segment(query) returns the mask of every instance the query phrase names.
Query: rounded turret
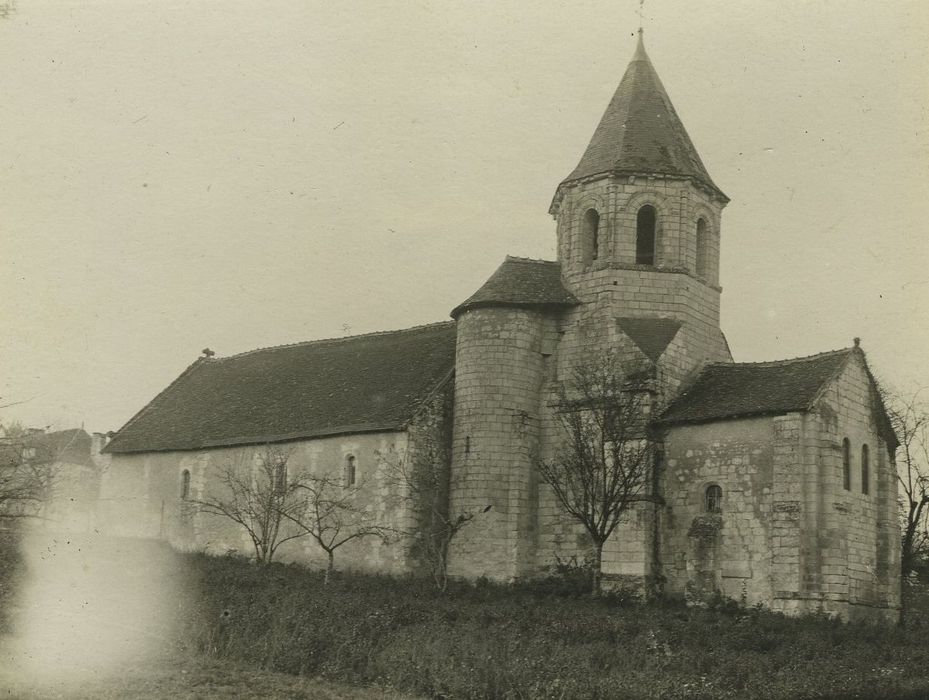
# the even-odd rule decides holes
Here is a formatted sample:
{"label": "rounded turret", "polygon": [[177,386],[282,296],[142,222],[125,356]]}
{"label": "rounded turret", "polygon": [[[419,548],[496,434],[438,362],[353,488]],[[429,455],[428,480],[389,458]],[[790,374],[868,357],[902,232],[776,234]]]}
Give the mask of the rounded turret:
{"label": "rounded turret", "polygon": [[538,453],[541,391],[545,377],[554,313],[578,303],[562,286],[558,263],[509,257],[480,289],[451,313],[457,320],[457,333],[451,503],[451,517],[464,513],[482,513],[454,539],[449,558],[449,574],[511,581],[522,574],[534,553],[531,499],[537,498],[533,460]]}

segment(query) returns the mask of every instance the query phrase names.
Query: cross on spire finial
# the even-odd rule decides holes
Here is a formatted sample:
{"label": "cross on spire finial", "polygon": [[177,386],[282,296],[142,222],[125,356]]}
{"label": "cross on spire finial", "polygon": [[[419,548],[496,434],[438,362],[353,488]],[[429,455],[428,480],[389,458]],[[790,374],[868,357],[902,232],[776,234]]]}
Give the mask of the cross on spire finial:
{"label": "cross on spire finial", "polygon": [[645,0],[639,0],[639,10],[638,8],[639,24],[638,33],[640,37],[644,32],[643,26],[644,24],[643,14],[644,10],[644,4]]}

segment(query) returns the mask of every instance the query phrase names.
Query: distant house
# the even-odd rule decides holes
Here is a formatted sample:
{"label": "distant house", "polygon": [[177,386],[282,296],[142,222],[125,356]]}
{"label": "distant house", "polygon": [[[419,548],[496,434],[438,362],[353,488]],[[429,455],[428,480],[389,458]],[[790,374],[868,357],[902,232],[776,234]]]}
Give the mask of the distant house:
{"label": "distant house", "polygon": [[19,463],[38,477],[43,493],[42,504],[28,510],[38,517],[45,528],[70,532],[83,532],[94,528],[101,475],[109,458],[100,454],[105,438],[99,435],[92,436],[81,428],[49,432],[44,429],[27,429],[12,435],[6,432],[0,437],[4,459],[9,463]]}
{"label": "distant house", "polygon": [[[571,370],[609,352],[636,358],[664,381],[653,401],[663,439],[655,458],[650,492],[606,545],[602,572],[609,581],[643,584],[696,602],[722,596],[791,613],[820,611],[848,618],[894,619],[900,602],[899,551],[894,453],[897,444],[860,345],[803,358],[760,363],[734,363],[720,324],[721,213],[729,200],[707,173],[640,40],[635,54],[575,170],[558,185],[549,210],[556,222],[557,262],[508,257],[478,291],[451,311],[452,321],[418,328],[263,349],[226,358],[201,357],[125,425],[105,448],[113,461],[103,486],[115,530],[218,551],[249,548],[241,530],[183,506],[213,488],[221,465],[251,455],[265,443],[288,444],[294,465],[322,474],[347,475],[365,484],[365,499],[387,526],[411,517],[392,497],[383,454],[415,451],[422,439],[445,441],[451,514],[491,508],[462,531],[448,554],[451,575],[509,581],[540,575],[560,559],[583,556],[590,542],[562,513],[551,490],[538,476],[538,459],[552,458],[563,442],[554,407]],[[366,541],[345,553],[345,565],[369,571],[404,572],[415,566],[401,545]],[[283,558],[314,564],[322,559],[320,550],[304,540],[282,552]]]}

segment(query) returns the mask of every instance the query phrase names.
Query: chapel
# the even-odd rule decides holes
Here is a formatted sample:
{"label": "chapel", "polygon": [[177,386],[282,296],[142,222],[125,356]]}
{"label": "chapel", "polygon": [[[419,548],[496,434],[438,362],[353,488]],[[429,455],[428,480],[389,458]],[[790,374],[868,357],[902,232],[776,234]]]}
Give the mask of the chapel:
{"label": "chapel", "polygon": [[[222,465],[250,462],[266,445],[287,445],[289,467],[330,475],[359,490],[359,498],[385,526],[408,527],[417,517],[389,475],[391,464],[428,447],[444,474],[443,506],[448,512],[477,514],[450,542],[447,573],[456,578],[516,581],[544,575],[559,563],[584,561],[590,538],[564,512],[538,470],[539,460],[554,459],[565,439],[558,417],[559,397],[576,368],[606,356],[620,356],[646,368],[653,382],[650,422],[660,440],[645,493],[604,547],[601,569],[606,585],[630,586],[699,603],[722,597],[791,614],[822,612],[848,619],[896,619],[900,594],[899,537],[894,453],[897,443],[860,344],[807,357],[756,363],[735,363],[720,325],[722,213],[729,200],[708,173],[647,54],[640,31],[633,57],[576,167],[557,185],[549,209],[556,223],[556,261],[507,257],[479,289],[451,309],[451,320],[414,328],[264,348],[224,358],[205,353],[120,429],[104,448],[111,462],[101,484],[103,520],[115,534],[165,539],[180,547],[249,554],[249,539],[236,524],[188,507],[215,489]],[[399,574],[416,572],[417,559],[403,543],[367,538],[348,545],[339,555],[341,568]],[[313,566],[323,563],[324,552],[303,538],[282,546],[279,558]]]}

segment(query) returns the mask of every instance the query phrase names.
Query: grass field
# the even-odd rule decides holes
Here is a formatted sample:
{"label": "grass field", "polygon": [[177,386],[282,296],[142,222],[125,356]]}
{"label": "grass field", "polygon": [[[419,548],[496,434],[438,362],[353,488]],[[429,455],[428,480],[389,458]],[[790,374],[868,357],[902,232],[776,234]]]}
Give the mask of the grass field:
{"label": "grass field", "polygon": [[196,610],[188,615],[190,633],[183,635],[198,653],[241,660],[288,673],[325,677],[362,686],[372,683],[428,697],[476,698],[929,698],[929,639],[925,612],[913,615],[909,628],[843,624],[823,618],[791,619],[759,610],[742,610],[728,604],[716,609],[693,609],[671,604],[646,606],[615,599],[591,600],[569,585],[553,581],[530,587],[458,585],[445,596],[418,582],[381,577],[339,576],[327,587],[318,574],[294,567],[276,566],[263,570],[239,561],[190,555],[187,560],[188,589],[199,591]]}
{"label": "grass field", "polygon": [[148,700],[166,698],[181,700],[224,700],[228,699],[309,700],[401,700],[410,696],[375,688],[361,688],[316,678],[304,678],[202,657],[191,659],[160,657],[123,669],[119,674],[102,677],[92,677],[46,682],[25,679],[13,669],[0,669],[0,698],[15,698],[43,700],[62,698],[81,700]]}
{"label": "grass field", "polygon": [[[929,698],[929,609],[922,595],[907,627],[848,625],[821,618],[793,619],[724,604],[715,609],[694,609],[671,604],[645,606],[616,598],[589,599],[571,581],[551,580],[531,586],[455,585],[444,595],[420,580],[340,574],[327,586],[319,573],[281,564],[262,569],[240,559],[176,553],[156,544],[117,542],[92,545],[69,542],[41,549],[42,556],[28,564],[12,555],[0,560],[0,628],[7,632],[2,652],[16,663],[0,671],[0,688],[11,688],[8,697],[123,698],[328,697],[539,698]],[[31,629],[45,632],[28,645]]]}

